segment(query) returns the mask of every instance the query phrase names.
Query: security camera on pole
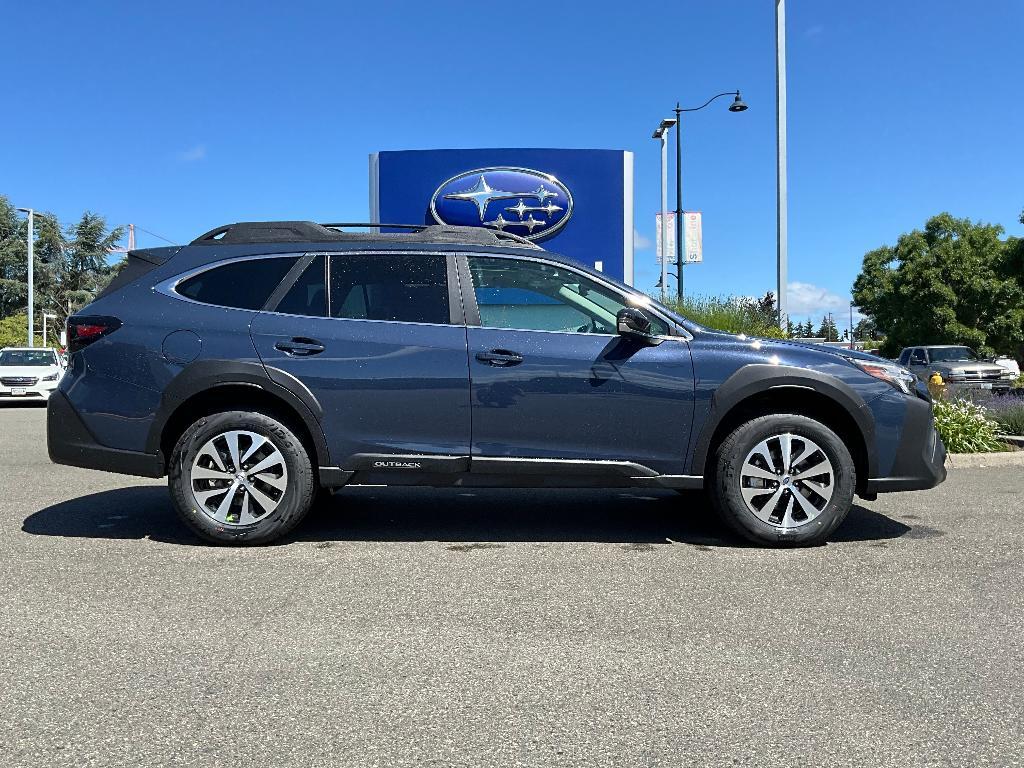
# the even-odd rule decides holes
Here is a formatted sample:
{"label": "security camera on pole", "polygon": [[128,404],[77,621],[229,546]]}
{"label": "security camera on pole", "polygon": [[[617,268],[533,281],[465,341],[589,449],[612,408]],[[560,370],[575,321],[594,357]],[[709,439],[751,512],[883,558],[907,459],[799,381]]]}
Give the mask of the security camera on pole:
{"label": "security camera on pole", "polygon": [[651,137],[660,141],[661,156],[660,217],[658,224],[658,258],[660,265],[660,277],[658,286],[661,292],[661,299],[664,303],[667,287],[668,239],[667,186],[667,131],[676,124],[675,119],[667,118],[662,121]]}

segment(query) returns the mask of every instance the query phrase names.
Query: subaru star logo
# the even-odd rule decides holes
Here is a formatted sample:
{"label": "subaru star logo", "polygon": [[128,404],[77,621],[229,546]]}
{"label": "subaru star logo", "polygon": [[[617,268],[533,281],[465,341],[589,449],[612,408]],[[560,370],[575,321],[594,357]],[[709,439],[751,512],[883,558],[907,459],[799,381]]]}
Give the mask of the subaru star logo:
{"label": "subaru star logo", "polygon": [[441,224],[468,226],[481,226],[517,234],[532,240],[538,240],[553,234],[564,226],[572,214],[573,202],[569,189],[552,175],[529,169],[508,167],[492,167],[464,172],[449,179],[440,185],[432,196],[430,210],[434,219]]}

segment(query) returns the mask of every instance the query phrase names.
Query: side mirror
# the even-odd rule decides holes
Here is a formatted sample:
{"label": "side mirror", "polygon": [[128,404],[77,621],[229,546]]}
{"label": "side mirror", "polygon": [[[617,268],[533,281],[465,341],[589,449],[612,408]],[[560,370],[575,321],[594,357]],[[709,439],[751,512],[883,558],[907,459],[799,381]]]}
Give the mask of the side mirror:
{"label": "side mirror", "polygon": [[640,309],[627,307],[620,310],[617,315],[617,331],[619,335],[643,341],[649,344],[657,344],[661,341],[651,334],[652,325],[650,320]]}

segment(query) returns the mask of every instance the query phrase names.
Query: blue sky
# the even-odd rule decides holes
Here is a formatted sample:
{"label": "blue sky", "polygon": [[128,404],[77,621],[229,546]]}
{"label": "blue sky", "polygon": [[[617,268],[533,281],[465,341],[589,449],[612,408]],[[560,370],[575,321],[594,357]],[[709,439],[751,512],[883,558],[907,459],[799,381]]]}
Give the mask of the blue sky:
{"label": "blue sky", "polygon": [[[16,204],[52,211],[69,221],[87,208],[181,242],[228,220],[261,219],[363,220],[367,215],[367,153],[382,149],[499,146],[560,146],[628,149],[636,154],[636,219],[641,245],[652,240],[658,192],[658,148],[650,132],[678,99],[692,107],[716,92],[740,88],[751,109],[730,115],[726,98],[684,120],[684,207],[704,212],[705,264],[687,268],[687,292],[752,295],[775,289],[773,1],[721,0],[714,2],[551,3],[449,2],[294,3],[11,3],[4,8],[5,120],[0,121],[0,191]],[[995,0],[967,5],[946,0],[869,0],[853,3],[788,0],[791,309],[794,316],[844,309],[863,254],[943,211],[1002,224],[1010,234],[1024,234],[1017,218],[1024,205],[1024,85],[1020,52],[1024,31],[1024,2]],[[648,290],[658,277],[651,246],[637,251],[637,285]],[[142,233],[140,246],[162,244]]]}

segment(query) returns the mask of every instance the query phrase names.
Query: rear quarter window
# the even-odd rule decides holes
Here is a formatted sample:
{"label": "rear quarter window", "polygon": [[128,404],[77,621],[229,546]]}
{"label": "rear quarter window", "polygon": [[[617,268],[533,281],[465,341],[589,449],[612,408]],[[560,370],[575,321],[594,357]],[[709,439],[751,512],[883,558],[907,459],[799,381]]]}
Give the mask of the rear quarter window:
{"label": "rear quarter window", "polygon": [[298,257],[272,257],[237,261],[207,270],[183,281],[176,288],[177,293],[198,302],[227,307],[254,310],[261,309],[280,282],[296,262]]}

